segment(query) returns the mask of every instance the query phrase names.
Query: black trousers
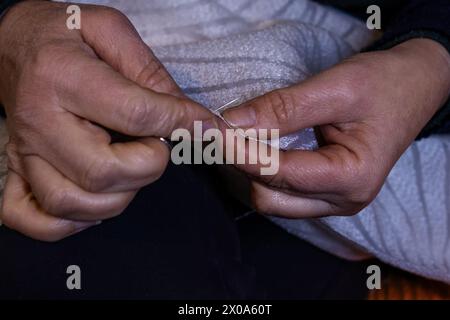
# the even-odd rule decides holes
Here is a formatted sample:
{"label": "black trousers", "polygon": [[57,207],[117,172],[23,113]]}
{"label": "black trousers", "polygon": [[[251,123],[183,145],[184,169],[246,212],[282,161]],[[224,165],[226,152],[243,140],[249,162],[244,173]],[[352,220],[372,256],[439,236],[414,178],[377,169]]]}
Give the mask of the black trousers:
{"label": "black trousers", "polygon": [[[5,299],[278,299],[332,299],[365,298],[366,263],[347,262],[332,256],[290,235],[261,216],[253,214],[236,221],[227,208],[237,208],[228,197],[224,198],[211,181],[210,169],[199,169],[194,166],[175,166],[171,165],[159,181],[141,190],[135,199],[121,216],[104,222],[98,226],[56,243],[45,243],[29,239],[5,227],[0,227],[0,298]],[[81,270],[81,290],[68,290],[66,283],[68,276],[66,270],[69,265],[78,265]]]}

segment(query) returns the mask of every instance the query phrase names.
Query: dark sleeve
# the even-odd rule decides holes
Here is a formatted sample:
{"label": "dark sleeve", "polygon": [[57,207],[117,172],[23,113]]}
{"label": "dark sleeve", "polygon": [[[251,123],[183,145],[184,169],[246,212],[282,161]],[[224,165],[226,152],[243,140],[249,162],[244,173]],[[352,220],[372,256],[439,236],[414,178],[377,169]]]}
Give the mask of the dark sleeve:
{"label": "dark sleeve", "polygon": [[[413,0],[400,10],[398,14],[393,18],[384,30],[383,37],[369,49],[376,50],[388,49],[402,42],[415,38],[427,38],[435,40],[441,44],[450,52],[450,0]],[[450,133],[450,99],[446,104],[440,109],[422,131],[417,139],[438,133]]]}
{"label": "dark sleeve", "polygon": [[0,4],[0,16],[11,6],[16,3],[20,1],[21,0],[2,0]]}

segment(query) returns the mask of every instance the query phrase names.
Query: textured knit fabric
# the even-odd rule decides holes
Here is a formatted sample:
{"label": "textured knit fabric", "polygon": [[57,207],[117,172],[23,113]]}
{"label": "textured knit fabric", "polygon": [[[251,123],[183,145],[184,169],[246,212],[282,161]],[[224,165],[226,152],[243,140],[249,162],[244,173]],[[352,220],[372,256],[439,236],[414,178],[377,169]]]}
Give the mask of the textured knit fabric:
{"label": "textured knit fabric", "polygon": [[[236,98],[248,99],[274,89],[295,83],[336,63],[345,57],[355,53],[372,42],[372,36],[360,21],[337,11],[306,0],[289,1],[253,0],[182,0],[128,1],[113,0],[95,2],[117,7],[128,15],[145,41],[149,44],[183,89],[189,96],[212,109]],[[393,169],[377,199],[357,216],[299,220],[272,219],[290,232],[342,257],[359,259],[374,255],[391,264],[426,276],[450,282],[450,202],[450,136],[438,136],[420,141],[411,146]],[[283,140],[286,147],[313,149],[316,143],[310,129]]]}

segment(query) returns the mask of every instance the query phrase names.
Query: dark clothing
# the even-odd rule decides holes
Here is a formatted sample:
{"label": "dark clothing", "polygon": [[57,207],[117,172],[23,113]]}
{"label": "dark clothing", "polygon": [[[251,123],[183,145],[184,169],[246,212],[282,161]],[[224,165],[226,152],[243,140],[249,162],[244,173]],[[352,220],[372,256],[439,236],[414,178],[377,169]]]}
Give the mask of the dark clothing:
{"label": "dark clothing", "polygon": [[8,8],[14,4],[20,1],[21,0],[2,0],[0,3],[0,15]]}
{"label": "dark clothing", "polygon": [[[219,192],[209,181],[211,173],[192,166],[177,166],[171,165],[159,181],[141,190],[135,199],[121,216],[104,222],[98,226],[56,243],[45,243],[32,240],[4,227],[0,227],[0,299],[24,299],[28,298],[51,299],[135,298],[140,299],[241,299],[246,298],[269,299],[364,299],[366,294],[366,263],[348,262],[326,253],[290,235],[261,216],[254,214],[235,222],[229,213],[224,211],[225,206]],[[81,290],[68,290],[66,286],[66,268],[71,265],[78,265],[81,270]]]}
{"label": "dark clothing", "polygon": [[370,5],[378,5],[381,10],[381,26],[384,33],[382,39],[376,44],[380,46],[388,47],[405,40],[406,35],[411,38],[418,37],[429,37],[433,39],[437,37],[436,41],[440,42],[450,51],[450,0],[413,0],[409,1],[405,0],[318,0],[316,1],[326,5],[333,6],[360,18],[366,20],[369,15],[366,11]]}

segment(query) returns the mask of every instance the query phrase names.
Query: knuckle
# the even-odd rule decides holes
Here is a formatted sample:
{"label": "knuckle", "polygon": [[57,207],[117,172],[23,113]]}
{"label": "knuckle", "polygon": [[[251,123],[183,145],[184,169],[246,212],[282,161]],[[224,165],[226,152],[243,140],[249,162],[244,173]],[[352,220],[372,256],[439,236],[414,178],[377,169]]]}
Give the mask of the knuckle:
{"label": "knuckle", "polygon": [[152,131],[160,136],[170,136],[175,129],[182,128],[188,128],[193,124],[195,114],[192,109],[192,103],[187,99],[179,98],[175,98],[176,106],[164,109],[157,110],[154,115],[151,116],[154,118],[152,125]]}
{"label": "knuckle", "polygon": [[138,76],[137,82],[148,88],[153,88],[168,80],[168,75],[164,71],[162,64],[157,61],[156,58],[151,58],[148,62],[142,69]]}
{"label": "knuckle", "polygon": [[294,100],[292,96],[286,92],[282,90],[276,90],[265,96],[266,104],[276,120],[279,125],[281,126],[289,122],[295,114],[295,104]]}
{"label": "knuckle", "polygon": [[96,7],[94,13],[93,17],[95,20],[95,25],[105,32],[112,32],[114,33],[118,31],[129,30],[135,30],[128,18],[124,13],[117,9],[112,7],[104,7],[99,7],[101,8]]}
{"label": "knuckle", "polygon": [[150,109],[148,106],[147,101],[145,97],[141,95],[134,95],[128,99],[125,105],[124,112],[126,112],[124,119],[125,119],[125,128],[126,134],[136,135],[140,135],[149,127],[150,123]]}
{"label": "knuckle", "polygon": [[118,24],[119,23],[124,23],[124,22],[128,23],[129,20],[124,13],[123,13],[119,10],[115,8],[106,6],[101,6],[103,7],[95,7],[99,10],[96,11],[97,14],[96,18],[102,21],[102,23],[106,23],[109,25],[113,26]]}
{"label": "knuckle", "polygon": [[189,99],[181,98],[176,98],[177,104],[178,107],[174,108],[166,114],[169,119],[175,126],[183,122],[184,123],[189,123],[195,121],[196,105],[192,103]]}
{"label": "knuckle", "polygon": [[70,197],[70,192],[64,189],[56,188],[52,188],[45,193],[42,200],[40,204],[43,210],[48,213],[57,216],[61,215],[65,208]]}
{"label": "knuckle", "polygon": [[27,69],[27,74],[31,75],[34,78],[44,82],[53,82],[53,81],[57,73],[62,71],[54,67],[58,60],[57,58],[60,46],[60,45],[50,42],[41,46],[37,51],[31,61],[31,65]]}
{"label": "knuckle", "polygon": [[340,100],[342,105],[349,106],[354,106],[359,105],[360,99],[361,94],[362,90],[357,88],[360,86],[359,82],[352,79],[353,76],[346,76],[346,78],[338,84],[336,90],[338,97]]}
{"label": "knuckle", "polygon": [[336,90],[337,98],[341,104],[349,107],[356,106],[360,107],[365,105],[363,100],[370,95],[371,90],[373,90],[373,86],[372,75],[369,73],[364,65],[357,63],[348,63],[345,69],[341,70],[342,74],[338,78],[341,80],[336,83]]}
{"label": "knuckle", "polygon": [[115,172],[115,166],[114,162],[106,159],[95,157],[87,167],[83,175],[82,174],[81,184],[82,188],[89,192],[94,193],[102,192],[107,188],[111,186],[112,181],[112,176]]}
{"label": "knuckle", "polygon": [[343,170],[346,177],[345,186],[346,184],[345,198],[346,198],[350,208],[354,208],[354,210],[350,210],[350,215],[356,213],[373,201],[378,192],[380,183],[378,178],[374,173],[371,166],[366,161],[362,161],[354,165],[347,167]]}

